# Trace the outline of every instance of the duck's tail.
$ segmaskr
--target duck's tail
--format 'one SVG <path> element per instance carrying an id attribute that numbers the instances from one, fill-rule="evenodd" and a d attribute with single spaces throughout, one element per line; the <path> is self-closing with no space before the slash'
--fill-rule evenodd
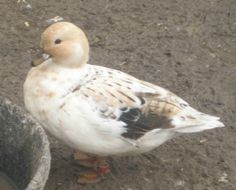
<path id="1" fill-rule="evenodd" d="M 192 108 L 188 110 L 187 110 L 183 113 L 173 118 L 172 123 L 172 124 L 176 127 L 172 129 L 176 132 L 185 133 L 189 133 L 200 132 L 206 130 L 220 127 L 224 127 L 224 124 L 221 122 L 219 117 L 217 117 L 209 115 L 199 112 L 196 110 Z"/>

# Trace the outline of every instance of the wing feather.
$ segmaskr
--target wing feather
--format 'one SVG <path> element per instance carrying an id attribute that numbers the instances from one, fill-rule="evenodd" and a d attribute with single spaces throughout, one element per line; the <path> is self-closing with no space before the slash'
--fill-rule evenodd
<path id="1" fill-rule="evenodd" d="M 184 105 L 189 105 L 174 94 L 162 88 L 143 81 L 141 81 L 127 74 L 111 69 L 100 67 L 94 67 L 97 69 L 93 78 L 93 80 L 89 81 L 78 89 L 78 93 L 86 98 L 89 98 L 93 100 L 101 117 L 110 120 L 120 122 L 124 122 L 124 126 L 126 129 L 122 136 L 128 138 L 135 139 L 139 138 L 149 131 L 158 128 L 172 128 L 174 127 L 171 122 L 173 116 L 176 115 L 182 111 Z"/>

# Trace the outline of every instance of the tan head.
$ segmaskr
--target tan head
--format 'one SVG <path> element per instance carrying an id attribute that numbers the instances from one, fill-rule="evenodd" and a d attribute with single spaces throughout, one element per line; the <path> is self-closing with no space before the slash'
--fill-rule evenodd
<path id="1" fill-rule="evenodd" d="M 87 38 L 82 30 L 73 24 L 68 22 L 59 22 L 54 24 L 53 24 L 46 29 L 43 33 L 41 37 L 41 40 L 40 45 L 44 52 L 50 55 L 55 63 L 60 64 L 67 67 L 79 67 L 87 63 L 87 62 L 89 58 L 89 46 Z"/>

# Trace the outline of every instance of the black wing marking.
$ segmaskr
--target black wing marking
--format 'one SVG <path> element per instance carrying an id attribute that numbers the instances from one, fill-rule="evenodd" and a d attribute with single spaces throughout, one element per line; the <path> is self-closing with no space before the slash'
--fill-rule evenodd
<path id="1" fill-rule="evenodd" d="M 127 127 L 127 132 L 123 133 L 122 136 L 126 138 L 132 139 L 136 139 L 135 140 L 141 137 L 147 132 L 154 129 L 159 128 L 172 128 L 171 121 L 170 119 L 164 116 L 158 116 L 158 115 L 154 113 L 150 113 L 146 115 L 143 112 L 142 114 L 142 110 L 138 108 L 133 108 L 129 109 L 126 109 L 129 111 L 124 111 L 122 115 L 117 119 L 124 122 L 127 124 L 126 129 Z"/>

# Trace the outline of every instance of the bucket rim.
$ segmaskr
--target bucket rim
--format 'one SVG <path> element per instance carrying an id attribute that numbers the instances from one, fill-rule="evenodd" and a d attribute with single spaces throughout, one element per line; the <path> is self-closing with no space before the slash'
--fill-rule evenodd
<path id="1" fill-rule="evenodd" d="M 39 166 L 37 168 L 36 172 L 35 172 L 25 190 L 43 190 L 45 186 L 48 179 L 49 173 L 50 171 L 51 161 L 50 144 L 46 133 L 42 126 L 22 107 L 19 106 L 15 104 L 8 99 L 0 96 L 0 106 L 2 105 L 7 107 L 9 111 L 13 113 L 17 113 L 20 118 L 24 119 L 24 122 L 27 123 L 31 124 L 30 128 L 33 133 L 38 133 L 42 141 L 42 154 L 38 161 L 39 162 Z"/>

